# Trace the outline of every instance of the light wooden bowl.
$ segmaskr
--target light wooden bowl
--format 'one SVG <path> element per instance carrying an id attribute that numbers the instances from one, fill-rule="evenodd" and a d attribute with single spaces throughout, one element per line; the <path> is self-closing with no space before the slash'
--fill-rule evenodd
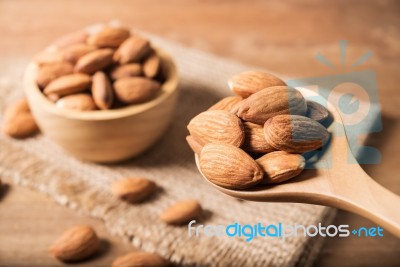
<path id="1" fill-rule="evenodd" d="M 166 80 L 163 84 L 160 94 L 152 100 L 145 103 L 112 110 L 92 111 L 76 111 L 57 108 L 54 103 L 42 94 L 36 83 L 36 78 L 38 67 L 35 63 L 30 63 L 27 67 L 24 78 L 26 95 L 31 109 L 41 131 L 71 154 L 81 159 L 97 162 L 115 162 L 124 160 L 137 155 L 146 150 L 158 140 L 166 130 L 172 119 L 177 100 L 177 94 L 178 76 L 175 64 L 170 56 L 156 47 L 157 54 L 161 57 L 163 71 L 166 75 Z"/>

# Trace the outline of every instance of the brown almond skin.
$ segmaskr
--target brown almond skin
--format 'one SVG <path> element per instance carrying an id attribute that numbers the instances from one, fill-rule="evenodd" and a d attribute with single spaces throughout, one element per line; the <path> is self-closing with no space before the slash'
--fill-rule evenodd
<path id="1" fill-rule="evenodd" d="M 159 71 L 161 65 L 161 61 L 159 57 L 154 50 L 144 61 L 143 64 L 143 72 L 145 76 L 149 78 L 153 78 L 156 77 Z"/>
<path id="2" fill-rule="evenodd" d="M 115 53 L 114 57 L 114 61 L 121 63 L 119 64 L 124 64 L 132 62 L 138 62 L 148 55 L 151 51 L 151 49 L 149 41 L 140 37 L 136 36 L 132 36 L 123 42 L 119 47 Z"/>
<path id="3" fill-rule="evenodd" d="M 305 116 L 293 115 L 278 115 L 268 120 L 264 126 L 264 134 L 267 142 L 278 150 L 285 151 L 291 153 L 301 154 L 305 152 L 318 149 L 328 142 L 329 138 L 329 132 L 319 123 Z"/>
<path id="4" fill-rule="evenodd" d="M 112 267 L 162 267 L 169 266 L 169 262 L 165 259 L 159 255 L 155 253 L 150 253 L 139 251 L 135 251 L 121 256 L 115 259 L 112 264 Z"/>
<path id="5" fill-rule="evenodd" d="M 93 99 L 96 105 L 99 109 L 105 110 L 110 109 L 113 103 L 114 95 L 112 86 L 108 78 L 105 74 L 105 73 L 100 71 L 95 73 L 92 79 L 92 93 Z"/>
<path id="6" fill-rule="evenodd" d="M 227 111 L 223 110 L 212 110 L 203 112 L 194 117 L 189 123 L 187 127 L 191 135 L 198 142 L 202 145 L 209 143 L 223 144 L 227 144 L 239 147 L 243 144 L 245 138 L 244 133 L 244 129 L 241 121 L 238 117 L 231 113 Z"/>
<path id="7" fill-rule="evenodd" d="M 65 62 L 62 54 L 60 51 L 52 50 L 44 50 L 34 55 L 33 60 L 40 66 L 41 66 L 48 64 L 52 64 Z"/>
<path id="8" fill-rule="evenodd" d="M 66 96 L 60 99 L 56 102 L 56 106 L 59 108 L 71 110 L 83 111 L 87 111 L 96 110 L 96 105 L 93 100 L 91 96 L 88 94 L 80 93 L 82 94 L 74 94 Z"/>
<path id="9" fill-rule="evenodd" d="M 185 201 L 180 201 L 169 207 L 160 215 L 160 219 L 165 222 L 169 224 L 184 224 L 199 217 L 202 212 L 201 206 L 198 201 L 194 200 L 183 200 Z"/>
<path id="10" fill-rule="evenodd" d="M 244 98 L 246 98 L 255 93 L 263 89 L 274 86 L 286 86 L 286 83 L 274 75 L 263 72 L 257 71 L 246 71 L 231 77 L 228 81 L 228 85 L 231 90 L 238 95 Z"/>
<path id="11" fill-rule="evenodd" d="M 142 75 L 142 67 L 140 64 L 136 63 L 132 63 L 130 64 L 120 65 L 115 67 L 111 70 L 110 75 L 113 80 L 115 80 L 128 77 L 136 77 Z"/>
<path id="12" fill-rule="evenodd" d="M 265 89 L 253 94 L 236 105 L 233 111 L 237 116 L 246 121 L 262 125 L 269 119 L 277 115 L 285 114 L 298 115 L 305 115 L 307 111 L 306 101 L 300 92 L 294 88 L 283 86 L 278 86 Z"/>
<path id="13" fill-rule="evenodd" d="M 114 82 L 114 87 L 115 93 L 117 97 L 121 102 L 129 104 L 141 103 L 149 100 L 153 98 L 160 91 L 161 87 L 160 83 L 146 78 L 140 77 L 129 77 L 120 79 Z"/>
<path id="14" fill-rule="evenodd" d="M 264 176 L 263 183 L 267 184 L 271 184 L 278 183 L 288 180 L 295 177 L 300 174 L 303 170 L 305 166 L 305 159 L 301 155 L 297 154 L 292 154 L 282 151 L 277 151 L 266 154 L 255 161 L 260 165 L 264 172 Z"/>
<path id="15" fill-rule="evenodd" d="M 75 73 L 63 76 L 62 76 L 50 82 L 45 88 L 43 92 L 47 95 L 52 94 L 56 94 L 60 96 L 63 96 L 71 94 L 78 93 L 90 88 L 91 82 L 91 78 L 89 75 L 81 73 Z"/>
<path id="16" fill-rule="evenodd" d="M 231 111 L 234 106 L 238 103 L 243 100 L 243 98 L 239 96 L 229 96 L 222 99 L 208 109 L 209 110 L 222 110 Z"/>
<path id="17" fill-rule="evenodd" d="M 140 202 L 144 200 L 150 196 L 155 192 L 157 188 L 156 184 L 152 181 L 145 178 L 127 178 L 115 181 L 111 186 L 111 191 L 113 195 L 121 199 L 131 203 L 135 203 Z"/>
<path id="18" fill-rule="evenodd" d="M 80 226 L 76 226 L 65 231 L 59 238 L 54 241 L 49 250 L 52 255 L 56 258 L 64 262 L 73 262 L 80 261 L 86 259 L 94 254 L 98 250 L 100 246 L 100 242 L 94 230 L 89 226 L 84 225 Z"/>
<path id="19" fill-rule="evenodd" d="M 70 74 L 73 72 L 73 65 L 67 62 L 59 62 L 61 63 L 48 64 L 41 67 L 40 68 L 37 74 L 37 83 L 40 88 L 45 88 L 50 82 L 59 77 Z"/>
<path id="20" fill-rule="evenodd" d="M 67 47 L 71 45 L 77 44 L 81 44 L 86 42 L 88 35 L 89 34 L 84 31 L 80 30 L 78 31 L 72 32 L 60 37 L 55 41 L 54 41 L 52 45 L 57 47 L 59 49 Z"/>
<path id="21" fill-rule="evenodd" d="M 103 29 L 96 33 L 92 36 L 88 38 L 88 44 L 96 46 L 102 48 L 110 47 L 112 48 L 116 48 L 130 36 L 130 32 L 128 29 L 121 27 L 104 27 Z"/>
<path id="22" fill-rule="evenodd" d="M 316 102 L 312 101 L 307 101 L 307 114 L 306 116 L 321 123 L 326 120 L 329 116 L 329 113 L 327 109 L 322 105 Z"/>
<path id="23" fill-rule="evenodd" d="M 2 132 L 6 135 L 15 138 L 20 139 L 29 137 L 37 133 L 39 129 L 30 111 L 29 106 L 27 100 L 24 98 L 15 102 L 6 109 L 4 115 L 4 119 L 2 125 Z"/>
<path id="24" fill-rule="evenodd" d="M 213 144 L 211 143 L 204 146 L 200 154 L 199 165 L 202 174 L 211 182 L 222 187 L 230 189 L 247 189 L 261 182 L 263 178 L 263 172 L 260 166 L 245 152 L 239 148 L 231 145 L 221 144 Z"/>
<path id="25" fill-rule="evenodd" d="M 109 66 L 113 61 L 112 59 L 114 52 L 112 49 L 105 48 L 103 49 L 99 49 L 84 55 L 84 56 L 80 57 L 75 66 L 74 71 L 77 72 L 83 73 L 92 74 Z"/>
<path id="26" fill-rule="evenodd" d="M 73 64 L 74 64 L 83 56 L 87 54 L 96 50 L 97 49 L 95 46 L 84 44 L 74 44 L 63 49 L 61 52 L 62 55 L 64 60 Z"/>
<path id="27" fill-rule="evenodd" d="M 193 137 L 189 135 L 189 136 L 186 137 L 186 140 L 193 152 L 197 154 L 198 155 L 200 155 L 201 151 L 203 147 L 200 143 L 196 141 Z"/>
<path id="28" fill-rule="evenodd" d="M 260 125 L 248 122 L 244 122 L 243 124 L 245 132 L 245 140 L 242 146 L 243 150 L 244 150 L 248 152 L 261 153 L 267 153 L 277 150 L 267 142 L 264 135 L 264 127 Z"/>

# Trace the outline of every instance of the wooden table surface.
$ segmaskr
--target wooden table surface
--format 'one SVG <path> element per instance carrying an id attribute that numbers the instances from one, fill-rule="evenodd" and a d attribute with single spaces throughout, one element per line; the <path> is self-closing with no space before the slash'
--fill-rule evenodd
<path id="1" fill-rule="evenodd" d="M 400 95 L 398 85 L 400 81 L 400 3 L 395 1 L 326 1 L 319 5 L 312 1 L 244 1 L 204 1 L 200 0 L 182 1 L 106 1 L 102 2 L 65 0 L 59 1 L 0 0 L 0 60 L 25 58 L 29 57 L 61 34 L 98 22 L 118 19 L 126 24 L 192 47 L 293 77 L 305 77 L 338 73 L 343 70 L 332 71 L 313 59 L 317 52 L 321 52 L 337 65 L 340 63 L 338 40 L 348 40 L 347 62 L 353 62 L 366 51 L 371 50 L 375 55 L 363 65 L 363 69 L 371 69 L 377 72 L 379 95 L 382 107 L 384 131 L 369 136 L 366 143 L 377 148 L 382 152 L 382 164 L 364 166 L 365 170 L 380 183 L 400 195 L 400 134 Z M 68 226 L 85 223 L 92 224 L 104 239 L 104 250 L 108 250 L 83 266 L 108 266 L 115 256 L 132 249 L 130 245 L 109 234 L 101 221 L 85 217 L 67 208 L 58 205 L 42 194 L 14 185 L 8 177 L 2 177 L 7 185 L 1 189 L 0 200 L 0 266 L 51 266 L 62 265 L 47 255 L 46 251 L 53 238 Z M 400 266 L 400 240 L 386 233 L 384 238 L 328 238 L 314 266 Z M 334 224 L 348 224 L 352 226 L 373 226 L 367 220 L 346 212 L 339 212 Z"/>

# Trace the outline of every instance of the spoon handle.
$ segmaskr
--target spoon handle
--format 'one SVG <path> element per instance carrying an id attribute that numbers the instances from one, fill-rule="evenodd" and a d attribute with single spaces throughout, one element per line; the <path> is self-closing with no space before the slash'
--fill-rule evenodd
<path id="1" fill-rule="evenodd" d="M 357 164 L 356 171 L 352 171 L 354 180 L 352 181 L 357 181 L 358 186 L 352 190 L 345 190 L 335 197 L 338 200 L 337 207 L 356 213 L 378 224 L 394 235 L 400 238 L 400 197 L 382 186 L 376 182 L 364 172 L 361 167 Z"/>

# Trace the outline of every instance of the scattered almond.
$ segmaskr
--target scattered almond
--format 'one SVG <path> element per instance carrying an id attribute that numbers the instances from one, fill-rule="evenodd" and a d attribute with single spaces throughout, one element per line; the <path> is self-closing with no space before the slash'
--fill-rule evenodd
<path id="1" fill-rule="evenodd" d="M 130 36 L 130 32 L 128 29 L 121 27 L 104 27 L 103 29 L 96 33 L 88 39 L 88 43 L 95 46 L 102 48 L 110 47 L 112 48 L 116 48 L 122 43 Z"/>
<path id="2" fill-rule="evenodd" d="M 132 64 L 128 64 L 117 66 L 112 70 L 110 75 L 113 80 L 121 79 L 122 78 L 140 76 L 142 73 L 142 67 L 140 64 L 136 63 L 130 63 Z"/>
<path id="3" fill-rule="evenodd" d="M 161 88 L 159 83 L 153 80 L 147 78 L 139 77 L 128 77 L 126 78 L 118 79 L 114 84 L 115 93 L 118 99 L 123 102 L 131 104 L 136 103 L 141 103 L 147 101 L 151 99 L 159 92 Z"/>
<path id="4" fill-rule="evenodd" d="M 322 105 L 316 102 L 312 101 L 307 101 L 307 117 L 308 117 L 321 123 L 329 117 L 329 113 L 327 109 Z"/>
<path id="5" fill-rule="evenodd" d="M 2 132 L 7 135 L 14 138 L 24 138 L 29 137 L 37 133 L 39 129 L 31 113 L 27 100 L 25 98 L 19 100 L 15 102 L 6 109 L 4 115 L 4 119 L 2 125 Z"/>
<path id="6" fill-rule="evenodd" d="M 264 72 L 256 71 L 246 71 L 232 77 L 228 82 L 228 85 L 231 90 L 238 95 L 244 98 L 246 98 L 255 93 L 263 89 L 274 86 L 286 86 L 285 82 L 273 75 Z"/>
<path id="7" fill-rule="evenodd" d="M 183 224 L 188 222 L 199 217 L 201 215 L 202 211 L 201 205 L 200 205 L 198 201 L 194 200 L 183 200 L 185 201 L 180 201 L 169 207 L 160 215 L 160 219 L 165 222 L 169 224 Z"/>
<path id="8" fill-rule="evenodd" d="M 70 95 L 63 97 L 56 102 L 56 106 L 59 108 L 73 110 L 83 111 L 87 111 L 96 110 L 96 105 L 92 97 L 88 94 L 80 93 L 82 94 L 76 94 Z"/>
<path id="9" fill-rule="evenodd" d="M 91 256 L 98 250 L 100 246 L 100 242 L 94 230 L 89 226 L 76 226 L 65 231 L 58 239 L 54 241 L 49 250 L 53 256 L 62 261 L 67 262 L 81 261 Z"/>
<path id="10" fill-rule="evenodd" d="M 300 115 L 305 115 L 307 110 L 305 99 L 300 92 L 293 88 L 284 86 L 278 86 L 276 87 L 271 87 L 257 92 L 245 99 L 235 106 L 237 110 L 232 111 L 239 117 L 245 121 L 247 121 L 262 125 L 269 119 L 277 115 L 285 114 Z"/>
<path id="11" fill-rule="evenodd" d="M 241 149 L 231 145 L 223 144 L 213 144 L 211 143 L 204 146 L 201 152 L 199 162 L 199 166 L 202 173 L 209 181 L 217 185 L 230 189 L 246 189 L 261 182 L 263 178 L 263 171 L 253 158 L 252 158 Z"/>
<path id="12" fill-rule="evenodd" d="M 71 74 L 60 77 L 52 81 L 45 87 L 44 92 L 47 95 L 52 94 L 56 94 L 60 96 L 64 96 L 67 95 L 81 92 L 89 88 L 91 83 L 91 78 L 89 75 L 81 73 L 74 73 L 76 74 Z"/>
<path id="13" fill-rule="evenodd" d="M 264 134 L 264 127 L 260 125 L 248 122 L 244 122 L 245 138 L 244 144 L 242 146 L 243 150 L 250 152 L 259 153 L 267 153 L 277 150 L 269 144 L 266 140 Z"/>
<path id="14" fill-rule="evenodd" d="M 224 98 L 209 108 L 208 110 L 222 110 L 231 111 L 234 106 L 242 100 L 243 100 L 243 98 L 239 96 L 230 96 Z"/>
<path id="15" fill-rule="evenodd" d="M 138 62 L 151 52 L 151 49 L 149 41 L 144 39 L 137 36 L 132 36 L 123 42 L 119 47 L 115 53 L 114 57 L 114 61 L 116 61 L 120 63 L 120 64 L 124 64 L 132 62 Z"/>
<path id="16" fill-rule="evenodd" d="M 161 62 L 161 61 L 158 55 L 153 51 L 146 59 L 143 64 L 143 72 L 146 77 L 151 78 L 155 78 L 158 73 L 160 68 Z"/>
<path id="17" fill-rule="evenodd" d="M 154 182 L 145 178 L 127 178 L 118 180 L 113 183 L 111 187 L 111 192 L 117 197 L 129 202 L 134 203 L 142 201 L 147 198 L 156 191 L 157 187 Z"/>
<path id="18" fill-rule="evenodd" d="M 234 146 L 239 147 L 243 144 L 245 138 L 244 133 L 244 129 L 242 123 L 238 117 L 227 111 L 223 110 L 209 110 L 201 113 L 192 119 L 189 123 L 187 127 L 191 135 L 199 144 L 204 145 L 208 143 L 229 144 Z"/>
<path id="19" fill-rule="evenodd" d="M 305 159 L 301 155 L 297 154 L 290 154 L 286 152 L 282 151 L 277 151 L 266 154 L 255 161 L 261 166 L 261 167 L 265 173 L 263 183 L 279 183 L 285 181 L 294 177 L 300 174 L 303 170 L 305 166 Z"/>
<path id="20" fill-rule="evenodd" d="M 129 253 L 119 257 L 113 261 L 112 266 L 113 267 L 164 267 L 169 265 L 169 262 L 159 255 L 155 253 L 149 253 L 141 251 L 135 251 L 130 253 Z"/>
<path id="21" fill-rule="evenodd" d="M 98 71 L 93 75 L 92 84 L 92 93 L 93 99 L 97 107 L 104 110 L 108 109 L 112 106 L 114 97 L 113 94 L 113 89 L 111 84 L 104 72 Z"/>
<path id="22" fill-rule="evenodd" d="M 65 75 L 71 74 L 73 71 L 73 65 L 69 63 L 63 62 L 59 62 L 61 63 L 47 64 L 39 68 L 37 75 L 37 84 L 38 84 L 40 88 L 45 88 L 49 83 L 55 79 Z"/>
<path id="23" fill-rule="evenodd" d="M 285 151 L 291 153 L 296 153 L 300 154 L 309 151 L 318 149 L 326 143 L 329 139 L 329 132 L 321 124 L 307 117 L 296 115 L 278 115 L 268 120 L 264 126 L 264 132 L 267 142 L 278 150 Z"/>
<path id="24" fill-rule="evenodd" d="M 80 57 L 76 64 L 74 69 L 76 71 L 74 72 L 78 72 L 90 74 L 96 73 L 95 72 L 105 68 L 111 64 L 112 63 L 112 59 L 114 52 L 112 49 L 104 48 L 106 49 L 99 49 L 84 55 L 84 56 Z"/>

